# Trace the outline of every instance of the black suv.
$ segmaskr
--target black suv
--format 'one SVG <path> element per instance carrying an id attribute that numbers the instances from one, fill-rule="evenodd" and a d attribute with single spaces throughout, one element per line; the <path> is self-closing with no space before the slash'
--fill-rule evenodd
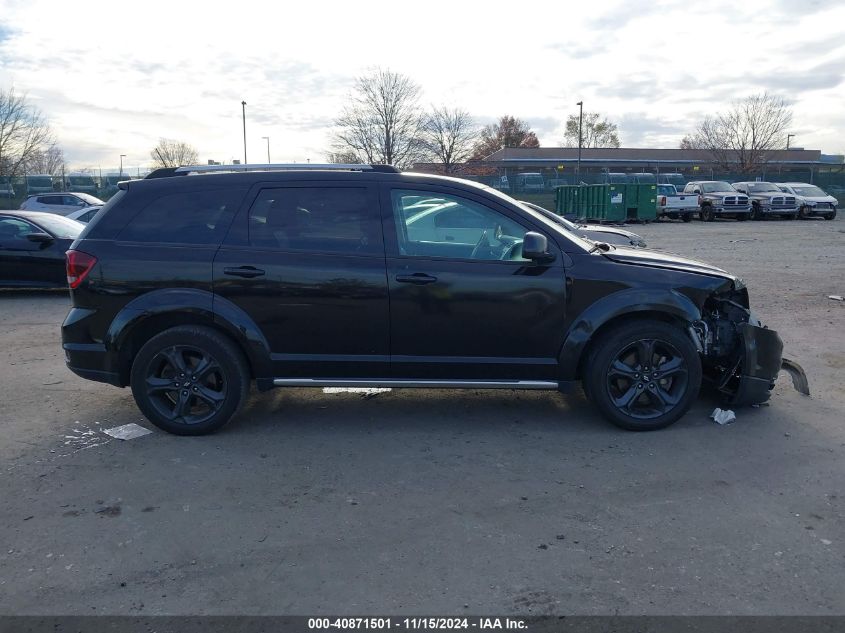
<path id="1" fill-rule="evenodd" d="M 390 166 L 349 166 L 268 169 L 191 167 L 160 171 L 143 180 L 124 182 L 67 253 L 67 272 L 73 303 L 63 325 L 63 344 L 69 369 L 83 377 L 131 389 L 140 409 L 157 426 L 177 434 L 202 434 L 218 429 L 238 411 L 253 380 L 260 391 L 273 387 L 362 386 L 567 390 L 581 380 L 588 397 L 611 422 L 630 430 L 650 430 L 667 426 L 682 416 L 697 396 L 704 376 L 735 405 L 764 402 L 781 367 L 782 340 L 750 314 L 746 288 L 738 278 L 706 264 L 648 251 L 619 248 L 580 239 L 540 213 L 491 188 L 452 178 L 398 172 Z"/>

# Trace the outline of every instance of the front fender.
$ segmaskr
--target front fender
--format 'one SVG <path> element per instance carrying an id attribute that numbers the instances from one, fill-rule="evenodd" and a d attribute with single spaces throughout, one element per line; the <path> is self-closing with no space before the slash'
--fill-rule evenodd
<path id="1" fill-rule="evenodd" d="M 571 381 L 576 379 L 582 355 L 593 336 L 603 325 L 620 316 L 641 313 L 657 312 L 666 314 L 689 323 L 701 318 L 701 312 L 698 306 L 687 296 L 676 290 L 630 288 L 606 296 L 593 303 L 576 318 L 569 328 L 558 356 L 561 380 Z"/>
<path id="2" fill-rule="evenodd" d="M 196 317 L 198 323 L 212 323 L 224 331 L 237 342 L 246 355 L 259 388 L 265 388 L 268 380 L 271 385 L 273 377 L 269 344 L 258 327 L 245 312 L 230 302 L 205 290 L 176 288 L 156 290 L 142 295 L 129 302 L 113 319 L 102 341 L 106 350 L 116 356 L 120 354 L 134 329 L 150 319 L 163 315 L 178 314 Z"/>

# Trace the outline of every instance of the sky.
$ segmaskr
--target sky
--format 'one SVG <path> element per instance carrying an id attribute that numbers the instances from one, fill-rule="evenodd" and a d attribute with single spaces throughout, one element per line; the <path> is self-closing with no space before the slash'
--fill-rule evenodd
<path id="1" fill-rule="evenodd" d="M 197 147 L 200 162 L 243 158 L 242 101 L 246 101 L 247 151 L 250 162 L 266 161 L 268 136 L 272 162 L 324 162 L 332 142 L 333 122 L 348 99 L 356 78 L 379 66 L 407 75 L 422 87 L 421 106 L 444 105 L 462 107 L 484 125 L 507 113 L 528 121 L 544 147 L 562 146 L 566 117 L 578 112 L 577 102 L 618 124 L 622 147 L 674 147 L 704 116 L 729 108 L 732 101 L 765 91 L 783 97 L 793 107 L 792 145 L 832 153 L 845 153 L 845 0 L 746 0 L 695 2 L 670 0 L 581 2 L 407 1 L 234 2 L 146 0 L 140 3 L 87 0 L 0 0 L 0 90 L 14 86 L 47 116 L 71 167 L 116 171 L 121 153 L 128 168 L 149 166 L 150 152 L 161 136 L 185 141 Z"/>

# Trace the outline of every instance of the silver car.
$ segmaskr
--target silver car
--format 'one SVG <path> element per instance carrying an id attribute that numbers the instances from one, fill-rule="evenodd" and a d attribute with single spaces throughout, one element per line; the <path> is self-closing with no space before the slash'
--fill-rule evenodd
<path id="1" fill-rule="evenodd" d="M 105 202 L 96 197 L 86 193 L 78 192 L 58 192 L 54 193 L 36 194 L 27 197 L 20 206 L 20 210 L 47 212 L 65 216 L 75 211 L 92 206 L 105 204 Z"/>
<path id="2" fill-rule="evenodd" d="M 567 230 L 581 237 L 596 241 L 618 246 L 640 248 L 646 248 L 646 242 L 642 237 L 634 233 L 620 228 L 600 225 L 576 224 L 538 205 L 520 200 L 519 203 L 539 212 L 561 225 Z"/>

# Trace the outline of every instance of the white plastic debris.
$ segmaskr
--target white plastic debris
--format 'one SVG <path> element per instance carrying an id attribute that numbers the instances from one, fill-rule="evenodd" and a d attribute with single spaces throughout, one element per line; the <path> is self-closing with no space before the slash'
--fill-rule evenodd
<path id="1" fill-rule="evenodd" d="M 845 297 L 844 297 L 840 295 L 829 295 L 828 298 L 832 300 L 839 301 L 845 301 Z"/>
<path id="2" fill-rule="evenodd" d="M 731 410 L 724 410 L 717 408 L 711 413 L 711 417 L 717 424 L 724 425 L 733 423 L 736 419 L 735 413 Z"/>
<path id="3" fill-rule="evenodd" d="M 103 432 L 108 435 L 117 439 L 124 440 L 129 440 L 144 436 L 152 433 L 153 432 L 135 423 L 131 423 L 120 426 L 106 429 Z"/>

